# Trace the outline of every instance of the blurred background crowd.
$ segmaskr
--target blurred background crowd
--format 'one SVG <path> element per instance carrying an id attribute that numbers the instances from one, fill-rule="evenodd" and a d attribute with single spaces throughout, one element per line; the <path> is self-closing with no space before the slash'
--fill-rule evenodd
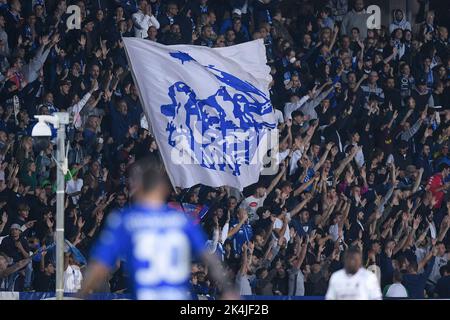
<path id="1" fill-rule="evenodd" d="M 75 292 L 79 290 L 91 246 L 109 212 L 123 210 L 129 204 L 128 169 L 136 160 L 149 156 L 159 157 L 158 147 L 143 116 L 139 93 L 130 74 L 122 37 L 136 37 L 169 45 L 190 44 L 219 48 L 257 39 L 264 41 L 273 79 L 270 92 L 280 133 L 280 170 L 275 176 L 261 176 L 260 181 L 241 192 L 226 186 L 215 189 L 200 185 L 186 190 L 175 190 L 168 201 L 196 218 L 208 235 L 207 249 L 224 261 L 230 282 L 236 283 L 242 295 L 275 296 L 324 296 L 331 273 L 342 268 L 343 253 L 349 246 L 358 246 L 363 253 L 365 267 L 375 273 L 386 297 L 433 297 L 450 298 L 450 200 L 448 193 L 450 182 L 449 136 L 450 132 L 450 55 L 448 22 L 430 7 L 429 1 L 418 1 L 419 9 L 409 22 L 410 13 L 395 8 L 380 29 L 367 29 L 369 1 L 255 0 L 78 0 L 0 0 L 0 291 L 54 291 L 55 182 L 56 178 L 55 145 L 36 143 L 31 136 L 35 116 L 67 111 L 72 118 L 67 133 L 69 142 L 65 218 L 66 241 L 65 268 L 65 292 Z M 215 296 L 218 288 L 208 277 L 208 270 L 200 263 L 193 263 L 191 285 L 193 296 Z M 126 261 L 118 261 L 117 268 L 101 292 L 127 292 Z M 82 19 L 81 30 L 67 30 L 67 7 L 73 4 L 80 6 Z"/>

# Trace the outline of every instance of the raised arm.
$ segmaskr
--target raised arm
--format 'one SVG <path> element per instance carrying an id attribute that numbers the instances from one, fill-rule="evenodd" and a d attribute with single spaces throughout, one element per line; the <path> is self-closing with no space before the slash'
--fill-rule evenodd
<path id="1" fill-rule="evenodd" d="M 269 186 L 266 191 L 267 194 L 270 194 L 277 185 L 283 176 L 287 168 L 287 166 L 288 165 L 284 164 L 281 169 L 277 176 L 274 178 Z"/>
<path id="2" fill-rule="evenodd" d="M 334 144 L 335 143 L 329 142 L 326 146 L 325 152 L 323 154 L 319 161 L 314 167 L 314 171 L 318 171 L 323 165 L 325 162 L 328 156 L 330 151 L 332 148 Z"/>

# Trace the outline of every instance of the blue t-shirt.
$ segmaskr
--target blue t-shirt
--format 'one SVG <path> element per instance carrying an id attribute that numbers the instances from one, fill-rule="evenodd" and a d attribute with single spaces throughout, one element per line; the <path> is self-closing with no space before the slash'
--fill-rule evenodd
<path id="1" fill-rule="evenodd" d="M 166 206 L 156 207 L 133 206 L 121 213 L 113 212 L 108 216 L 105 227 L 92 251 L 92 259 L 112 269 L 118 259 L 124 259 L 129 272 L 133 298 L 141 300 L 175 300 L 188 299 L 189 283 L 192 259 L 198 257 L 203 253 L 206 239 L 200 227 L 196 225 L 183 214 Z"/>

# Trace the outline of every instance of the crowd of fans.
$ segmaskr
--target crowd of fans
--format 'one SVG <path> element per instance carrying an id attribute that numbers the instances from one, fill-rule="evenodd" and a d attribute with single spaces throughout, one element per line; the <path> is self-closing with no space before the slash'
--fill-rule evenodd
<path id="1" fill-rule="evenodd" d="M 127 169 L 135 160 L 150 156 L 158 157 L 158 146 L 144 124 L 138 91 L 130 75 L 122 37 L 137 37 L 166 44 L 191 44 L 212 47 L 230 46 L 255 39 L 263 39 L 273 79 L 270 92 L 280 131 L 280 172 L 274 176 L 262 176 L 259 182 L 240 193 L 226 186 L 216 189 L 203 186 L 174 191 L 170 201 L 208 207 L 208 212 L 200 222 L 208 236 L 207 249 L 221 258 L 232 281 L 236 283 L 242 295 L 324 296 L 331 273 L 342 268 L 343 252 L 349 247 L 358 246 L 363 253 L 365 266 L 376 274 L 387 297 L 433 297 L 450 298 L 450 199 L 447 194 L 450 184 L 449 136 L 450 132 L 450 52 L 448 31 L 430 10 L 411 22 L 401 10 L 394 11 L 391 24 L 378 30 L 368 30 L 364 0 L 297 1 L 259 0 L 147 0 L 45 0 L 0 0 L 0 291 L 55 291 L 54 249 L 56 165 L 54 161 L 55 145 L 42 146 L 32 139 L 31 130 L 35 123 L 34 116 L 66 111 L 72 116 L 67 132 L 69 143 L 65 217 L 66 240 L 65 291 L 74 293 L 80 288 L 85 262 L 106 216 L 113 210 L 121 210 L 128 205 Z M 198 262 L 192 265 L 192 294 L 215 296 L 219 289 L 208 278 L 208 269 Z M 127 292 L 127 275 L 122 261 L 102 292 Z M 82 19 L 81 30 L 68 30 L 66 9 L 71 3 L 80 6 Z"/>

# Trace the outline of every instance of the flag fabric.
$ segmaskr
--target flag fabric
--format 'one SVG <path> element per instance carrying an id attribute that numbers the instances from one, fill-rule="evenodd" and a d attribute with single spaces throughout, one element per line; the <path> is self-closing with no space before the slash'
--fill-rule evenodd
<path id="1" fill-rule="evenodd" d="M 209 206 L 205 205 L 184 203 L 174 202 L 169 202 L 168 205 L 171 208 L 176 209 L 183 212 L 192 219 L 197 224 L 201 222 L 208 212 L 209 210 Z"/>
<path id="2" fill-rule="evenodd" d="M 257 182 L 264 167 L 261 159 L 268 151 L 270 147 L 269 137 L 274 137 L 276 123 L 268 89 L 271 78 L 263 41 L 259 40 L 224 48 L 212 48 L 188 45 L 165 46 L 145 39 L 123 38 L 125 48 L 135 82 L 139 90 L 142 104 L 152 132 L 157 142 L 171 182 L 176 187 L 187 188 L 199 184 L 215 187 L 226 185 L 240 189 Z"/>

